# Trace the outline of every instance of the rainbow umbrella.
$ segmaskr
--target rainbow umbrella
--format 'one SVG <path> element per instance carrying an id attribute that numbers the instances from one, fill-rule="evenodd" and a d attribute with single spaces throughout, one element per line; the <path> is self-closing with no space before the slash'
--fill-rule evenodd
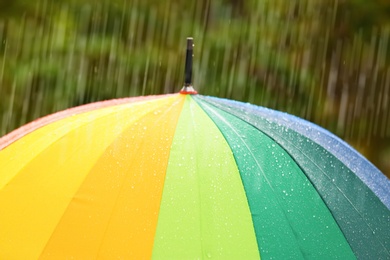
<path id="1" fill-rule="evenodd" d="M 332 259 L 388 259 L 390 255 L 390 181 L 370 163 L 344 142 L 322 128 L 291 115 L 244 103 L 198 95 L 188 83 L 179 94 L 120 99 L 91 104 L 63 111 L 35 121 L 11 133 L 0 139 L 0 259 L 99 259 L 200 259 L 289 259 L 293 258 Z"/>

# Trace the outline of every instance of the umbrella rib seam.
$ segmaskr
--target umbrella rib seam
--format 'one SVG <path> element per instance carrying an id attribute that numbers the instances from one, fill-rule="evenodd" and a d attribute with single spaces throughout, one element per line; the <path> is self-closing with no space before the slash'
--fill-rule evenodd
<path id="1" fill-rule="evenodd" d="M 291 233 L 296 237 L 295 233 L 291 225 L 288 220 L 285 209 L 282 205 L 280 201 L 279 197 L 276 193 L 275 190 L 271 184 L 265 173 L 263 169 L 245 141 L 242 138 L 231 125 L 231 124 L 214 111 L 210 111 L 226 124 L 240 139 L 244 144 L 247 149 L 250 153 L 257 165 L 272 191 L 277 199 L 278 203 L 278 205 L 282 210 L 284 216 L 287 221 L 292 232 Z M 220 131 L 227 142 L 226 137 L 221 130 L 218 125 L 214 122 L 220 130 Z M 304 255 L 302 250 L 299 245 L 299 243 L 297 243 L 299 249 L 302 256 Z M 233 155 L 237 163 L 236 157 L 232 151 Z M 248 205 L 249 209 L 249 202 L 247 198 Z M 240 173 L 241 182 L 242 178 Z M 295 240 L 298 241 L 298 239 Z"/>
<path id="2" fill-rule="evenodd" d="M 341 190 L 339 187 L 332 182 L 330 177 L 326 174 L 321 167 L 320 167 L 312 160 L 300 149 L 293 143 L 289 141 L 282 136 L 276 133 L 273 133 L 277 136 L 284 140 L 285 142 L 290 144 L 309 160 L 312 164 L 316 166 L 323 174 L 336 188 L 348 202 L 353 208 L 361 218 L 373 234 L 375 233 L 374 231 L 368 223 L 361 213 L 350 200 Z M 273 140 L 275 140 L 274 138 L 261 130 L 251 123 L 246 121 L 245 121 L 236 115 L 232 114 L 233 115 L 242 121 L 247 123 L 251 125 L 266 135 Z M 344 236 L 347 240 L 348 241 L 347 237 L 345 235 L 344 231 L 339 224 L 334 215 L 332 211 L 329 208 L 329 211 L 335 220 L 335 221 L 340 228 L 340 229 Z M 287 154 L 288 153 L 290 156 L 297 164 L 301 169 L 304 172 L 300 165 L 288 151 L 280 144 L 279 144 Z M 383 243 L 379 239 L 374 236 L 379 243 L 384 249 L 386 251 L 388 255 L 390 255 L 389 251 Z M 207 100 L 203 99 L 201 100 L 203 100 L 209 104 L 217 108 L 219 108 Z M 321 198 L 326 205 L 328 205 L 321 194 L 319 194 Z M 307 178 L 312 184 L 312 185 L 316 187 L 316 186 L 311 180 L 308 176 Z M 261 116 L 258 116 L 264 120 L 265 120 L 265 118 Z M 291 131 L 297 132 L 295 130 L 291 129 Z M 227 111 L 225 110 L 225 112 L 229 112 Z"/>
<path id="3" fill-rule="evenodd" d="M 78 130 L 77 129 L 77 128 L 87 126 L 89 124 L 94 123 L 94 120 L 90 120 L 92 121 L 84 122 L 83 122 L 80 124 L 75 128 L 70 131 L 65 132 L 62 136 L 58 137 L 55 141 L 51 143 L 46 147 L 42 150 L 39 152 L 41 153 L 48 149 L 49 149 L 49 147 L 58 142 L 59 142 L 69 134 Z M 104 115 L 104 116 L 98 118 L 98 120 L 104 119 L 111 116 L 115 113 L 118 113 L 118 110 L 116 110 Z M 12 182 L 16 175 L 12 177 L 2 186 L 0 186 L 0 191 L 7 185 L 11 182 Z M 27 164 L 26 162 L 25 164 L 21 169 L 20 167 L 19 171 L 22 171 L 29 163 L 35 159 L 35 157 L 32 157 Z M 68 126 L 66 124 L 59 128 L 60 129 L 65 128 Z M 136 102 L 138 103 L 128 103 L 131 104 L 143 104 Z M 123 107 L 125 108 L 119 110 L 124 110 L 128 108 L 129 107 Z M 151 102 L 149 101 L 144 101 L 147 102 Z"/>
<path id="4" fill-rule="evenodd" d="M 52 233 L 48 239 L 47 240 L 44 247 L 43 247 L 41 252 L 40 255 L 42 255 L 51 239 L 52 239 L 54 232 Z M 54 228 L 53 231 L 54 231 L 57 229 L 58 226 L 62 218 L 67 211 L 68 207 L 69 209 L 70 202 L 67 207 L 66 207 L 57 224 Z M 155 110 L 155 109 L 153 110 L 148 112 L 141 116 L 137 121 L 143 118 L 149 114 L 153 113 Z M 75 193 L 76 194 L 79 190 L 84 180 L 83 180 Z M 104 149 L 104 150 L 101 155 L 104 154 L 107 149 L 110 145 Z M 123 132 L 130 127 L 130 125 L 124 129 L 120 132 Z M 105 115 L 104 118 L 110 116 L 112 113 Z M 97 253 L 97 257 L 99 254 L 101 245 L 100 247 L 99 245 L 99 249 Z M 101 156 L 99 156 L 96 161 L 98 161 Z M 64 138 L 66 134 L 65 135 L 60 138 Z M 87 124 L 91 122 L 86 123 Z M 91 170 L 90 168 L 89 172 Z M 84 123 L 83 125 L 85 125 Z"/>
<path id="5" fill-rule="evenodd" d="M 124 183 L 122 181 L 122 184 L 117 196 L 117 197 L 111 211 L 109 219 L 107 222 L 107 224 L 103 235 L 102 236 L 103 239 L 102 239 L 97 252 L 96 256 L 98 259 L 105 239 L 105 235 L 107 232 L 109 225 L 110 222 L 113 215 L 114 209 L 115 209 L 118 202 L 119 195 L 122 191 L 124 187 Z M 172 108 L 172 106 L 177 105 L 175 104 L 182 102 L 179 100 L 177 100 L 168 109 L 164 111 L 163 115 L 168 114 L 168 113 Z M 138 121 L 143 118 L 144 118 L 150 114 L 151 114 L 156 110 L 153 110 L 145 114 L 136 121 Z M 155 123 L 159 122 L 161 120 L 162 116 L 155 122 Z M 143 142 L 144 144 L 145 140 L 142 140 L 141 144 L 140 143 L 139 150 L 141 147 L 141 145 Z M 155 231 L 157 228 L 158 220 L 157 219 L 156 227 Z M 153 247 L 152 245 L 152 249 L 151 254 L 153 251 Z M 153 236 L 154 238 L 155 234 L 155 232 Z"/>

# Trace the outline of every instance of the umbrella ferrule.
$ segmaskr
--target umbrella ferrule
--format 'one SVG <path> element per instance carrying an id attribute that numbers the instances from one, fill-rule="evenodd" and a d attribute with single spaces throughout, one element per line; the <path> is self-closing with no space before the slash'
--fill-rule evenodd
<path id="1" fill-rule="evenodd" d="M 186 59 L 185 64 L 185 86 L 190 86 L 192 83 L 192 73 L 193 55 L 193 38 L 188 36 L 187 41 Z"/>
<path id="2" fill-rule="evenodd" d="M 192 85 L 192 76 L 193 56 L 193 48 L 194 46 L 192 37 L 188 37 L 187 40 L 186 60 L 185 63 L 185 76 L 184 85 L 180 92 L 182 94 L 197 94 Z"/>

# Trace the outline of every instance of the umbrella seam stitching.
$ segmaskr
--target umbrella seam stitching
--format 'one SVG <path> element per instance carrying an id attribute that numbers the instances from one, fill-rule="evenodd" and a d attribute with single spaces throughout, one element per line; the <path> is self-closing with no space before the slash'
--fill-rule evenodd
<path id="1" fill-rule="evenodd" d="M 335 182 L 329 182 L 336 187 L 336 189 L 340 191 L 340 192 L 343 196 L 358 214 L 373 234 L 375 234 L 374 230 L 371 227 L 361 213 L 350 200 L 341 190 L 338 186 L 333 183 Z M 289 141 L 282 136 L 276 133 L 273 134 L 284 140 L 285 142 L 290 144 L 295 148 L 303 155 L 314 165 L 329 179 L 327 180 L 331 180 L 331 178 L 325 173 L 321 167 L 320 167 L 312 160 L 300 149 L 293 143 Z M 343 230 L 334 216 L 333 212 L 329 209 L 329 210 L 346 239 L 348 240 Z M 388 255 L 390 254 L 389 250 L 385 247 L 381 240 L 374 236 L 381 246 L 384 248 Z M 247 123 L 251 125 L 255 128 L 262 132 L 266 135 L 273 140 L 272 136 L 268 135 L 251 123 L 247 122 Z M 290 158 L 294 158 L 281 144 L 279 145 L 292 157 Z M 322 199 L 326 205 L 328 205 L 324 199 L 323 198 L 321 194 L 319 194 Z M 318 185 L 316 185 L 312 182 L 310 178 L 307 179 L 316 187 Z M 246 122 L 242 119 L 236 115 L 232 114 L 242 121 Z M 203 100 L 206 102 L 214 106 L 213 104 L 206 100 Z M 301 168 L 300 164 L 294 159 L 294 160 L 298 165 Z M 265 118 L 261 116 L 258 116 L 264 120 L 265 120 Z"/>

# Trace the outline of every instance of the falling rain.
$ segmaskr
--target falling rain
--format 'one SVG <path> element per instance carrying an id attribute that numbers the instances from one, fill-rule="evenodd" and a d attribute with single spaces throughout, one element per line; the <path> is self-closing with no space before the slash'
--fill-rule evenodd
<path id="1" fill-rule="evenodd" d="M 390 173 L 390 89 L 390 58 L 389 49 L 390 19 L 387 11 L 390 4 L 384 1 L 324 0 L 306 0 L 196 1 L 175 0 L 163 1 L 144 0 L 86 1 L 63 0 L 59 1 L 0 1 L 0 137 L 24 124 L 46 115 L 71 107 L 96 101 L 123 97 L 178 92 L 183 84 L 184 41 L 188 35 L 195 38 L 193 83 L 199 93 L 243 101 L 290 113 L 320 125 L 339 136 L 357 149 L 389 177 Z"/>

